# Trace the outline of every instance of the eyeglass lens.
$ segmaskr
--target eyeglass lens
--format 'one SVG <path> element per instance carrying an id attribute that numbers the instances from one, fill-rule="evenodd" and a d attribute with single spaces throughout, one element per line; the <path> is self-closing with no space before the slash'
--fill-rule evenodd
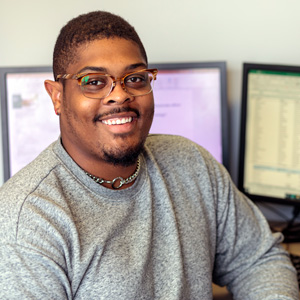
<path id="1" fill-rule="evenodd" d="M 83 93 L 86 97 L 93 98 L 101 99 L 106 97 L 109 95 L 113 88 L 114 83 L 112 77 L 108 75 L 96 74 L 88 74 L 82 78 L 80 83 Z M 130 94 L 134 96 L 139 96 L 147 94 L 151 92 L 153 88 L 153 82 L 154 82 L 152 73 L 148 71 L 143 71 L 128 75 L 123 79 L 122 87 Z"/>

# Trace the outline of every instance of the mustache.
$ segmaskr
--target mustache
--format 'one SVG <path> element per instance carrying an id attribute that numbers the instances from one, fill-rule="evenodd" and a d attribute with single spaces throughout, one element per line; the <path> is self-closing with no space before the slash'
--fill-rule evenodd
<path id="1" fill-rule="evenodd" d="M 133 108 L 128 107 L 124 107 L 122 108 L 114 108 L 107 112 L 100 114 L 99 114 L 94 117 L 93 121 L 96 122 L 105 117 L 116 114 L 126 112 L 134 112 L 139 118 L 140 114 L 138 110 Z"/>

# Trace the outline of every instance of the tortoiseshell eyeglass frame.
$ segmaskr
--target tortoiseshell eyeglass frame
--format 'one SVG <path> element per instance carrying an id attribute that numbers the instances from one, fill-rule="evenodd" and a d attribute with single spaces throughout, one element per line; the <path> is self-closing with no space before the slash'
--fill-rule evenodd
<path id="1" fill-rule="evenodd" d="M 126 92 L 127 90 L 124 82 L 125 78 L 131 75 L 140 73 L 141 72 L 149 72 L 153 75 L 153 80 L 156 80 L 156 77 L 158 73 L 158 69 L 144 69 L 140 70 L 136 70 L 138 71 L 128 73 L 123 76 L 119 78 L 117 78 L 109 74 L 101 73 L 89 73 L 67 74 L 57 75 L 55 81 L 59 81 L 59 79 L 73 79 L 77 80 L 78 84 L 82 87 L 82 91 L 85 96 L 84 90 L 83 85 L 84 87 L 83 80 L 86 76 L 93 76 L 98 75 L 110 77 L 112 79 L 112 83 L 111 88 L 107 95 L 106 96 L 101 98 L 101 99 L 107 97 L 112 91 L 116 85 L 117 82 L 120 81 L 122 87 Z M 151 92 L 152 91 L 152 87 L 151 85 L 151 89 L 148 93 L 137 95 L 140 96 L 145 95 Z M 89 98 L 93 98 L 95 97 L 86 96 Z M 96 96 L 95 99 L 99 99 Z"/>

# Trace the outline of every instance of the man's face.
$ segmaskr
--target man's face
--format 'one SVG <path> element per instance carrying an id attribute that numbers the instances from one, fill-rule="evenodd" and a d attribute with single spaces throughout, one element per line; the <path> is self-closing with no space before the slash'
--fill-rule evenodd
<path id="1" fill-rule="evenodd" d="M 107 162 L 124 165 L 133 164 L 142 147 L 151 127 L 154 111 L 153 93 L 142 96 L 132 96 L 123 90 L 119 81 L 109 96 L 101 100 L 87 98 L 82 92 L 77 80 L 65 80 L 61 104 L 59 108 L 62 143 L 68 152 L 78 164 L 84 168 L 87 161 L 96 163 Z M 128 73 L 147 68 L 146 63 L 140 52 L 139 47 L 134 43 L 124 39 L 114 38 L 94 41 L 78 48 L 78 58 L 75 63 L 70 65 L 67 70 L 68 74 L 101 72 L 109 74 L 118 79 Z"/>

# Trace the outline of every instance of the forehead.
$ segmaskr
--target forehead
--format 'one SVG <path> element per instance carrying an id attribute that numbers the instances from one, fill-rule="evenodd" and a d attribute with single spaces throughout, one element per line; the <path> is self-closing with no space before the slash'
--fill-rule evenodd
<path id="1" fill-rule="evenodd" d="M 143 57 L 139 47 L 135 42 L 128 40 L 120 38 L 112 38 L 108 39 L 101 39 L 86 43 L 78 47 L 75 51 L 75 61 L 68 66 L 68 73 L 76 73 L 80 72 L 84 69 L 88 69 L 88 67 L 97 68 L 102 68 L 108 72 L 121 72 L 127 68 L 133 65 L 142 65 L 147 66 L 145 58 Z"/>

